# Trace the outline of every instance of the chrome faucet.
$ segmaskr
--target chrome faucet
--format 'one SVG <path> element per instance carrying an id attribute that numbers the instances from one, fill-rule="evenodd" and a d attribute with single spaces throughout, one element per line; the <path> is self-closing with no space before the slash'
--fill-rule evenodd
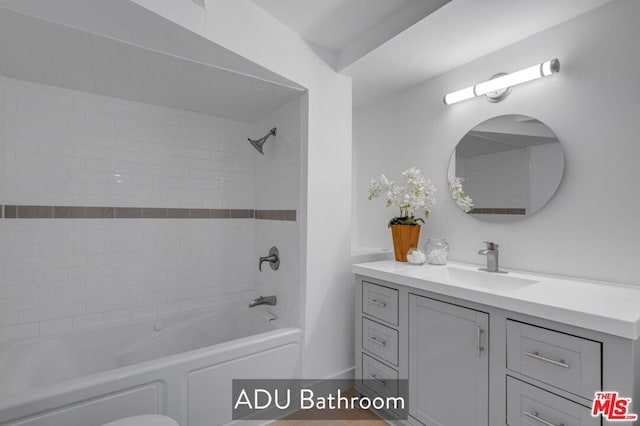
<path id="1" fill-rule="evenodd" d="M 250 301 L 249 306 L 250 307 L 254 307 L 260 305 L 269 305 L 273 306 L 276 305 L 277 299 L 275 295 L 271 296 L 261 296 Z"/>
<path id="2" fill-rule="evenodd" d="M 279 253 L 278 249 L 274 245 L 269 251 L 269 256 L 259 257 L 259 270 L 262 271 L 261 265 L 265 262 L 269 262 L 272 270 L 278 270 L 280 262 Z"/>
<path id="3" fill-rule="evenodd" d="M 487 241 L 483 241 L 486 245 L 486 249 L 479 250 L 478 254 L 487 256 L 487 268 L 478 268 L 482 270 L 489 272 L 503 272 L 499 270 L 499 251 L 498 249 L 499 245 L 493 242 Z"/>

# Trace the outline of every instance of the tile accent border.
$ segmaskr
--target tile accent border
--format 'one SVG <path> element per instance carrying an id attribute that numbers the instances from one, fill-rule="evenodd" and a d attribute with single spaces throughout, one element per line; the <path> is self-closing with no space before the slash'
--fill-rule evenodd
<path id="1" fill-rule="evenodd" d="M 264 210 L 242 209 L 216 209 L 194 208 L 157 208 L 135 207 L 105 207 L 83 206 L 48 206 L 26 205 L 0 205 L 0 218 L 9 219 L 258 219 L 284 221 L 297 221 L 297 210 Z"/>
<path id="2" fill-rule="evenodd" d="M 473 208 L 468 214 L 493 214 L 514 215 L 526 215 L 526 208 Z"/>
<path id="3" fill-rule="evenodd" d="M 271 220 L 294 221 L 297 219 L 296 214 L 297 214 L 296 210 L 255 210 L 255 219 Z"/>

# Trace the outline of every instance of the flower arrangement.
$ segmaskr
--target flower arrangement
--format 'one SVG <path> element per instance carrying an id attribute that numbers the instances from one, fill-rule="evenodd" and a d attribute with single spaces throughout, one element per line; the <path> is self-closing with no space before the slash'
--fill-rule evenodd
<path id="1" fill-rule="evenodd" d="M 402 184 L 397 184 L 390 180 L 383 174 L 377 179 L 373 179 L 370 185 L 368 198 L 371 200 L 383 196 L 386 198 L 386 206 L 390 207 L 394 205 L 400 209 L 400 215 L 392 218 L 388 224 L 389 228 L 393 225 L 411 225 L 415 226 L 426 222 L 420 217 L 415 217 L 416 213 L 420 210 L 424 212 L 425 220 L 429 217 L 432 208 L 435 203 L 435 195 L 436 189 L 431 182 L 423 177 L 420 170 L 415 167 L 412 167 L 402 172 Z"/>
<path id="2" fill-rule="evenodd" d="M 448 184 L 451 195 L 454 200 L 459 207 L 466 213 L 472 210 L 474 206 L 472 198 L 465 194 L 462 186 L 463 178 L 457 177 L 449 173 L 448 178 Z"/>

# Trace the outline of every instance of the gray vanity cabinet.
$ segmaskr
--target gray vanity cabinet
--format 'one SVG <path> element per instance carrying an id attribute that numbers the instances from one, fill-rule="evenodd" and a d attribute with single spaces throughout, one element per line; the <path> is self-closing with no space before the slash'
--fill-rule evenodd
<path id="1" fill-rule="evenodd" d="M 409 325 L 408 329 L 409 357 L 409 412 L 412 417 L 427 425 L 440 426 L 454 426 L 465 425 L 488 426 L 489 386 L 489 369 L 487 340 L 489 317 L 486 313 L 409 293 Z"/>
<path id="2" fill-rule="evenodd" d="M 392 424 L 418 426 L 601 426 L 608 425 L 625 426 L 639 423 L 631 421 L 614 422 L 590 416 L 594 393 L 600 391 L 617 391 L 621 395 L 633 398 L 631 413 L 638 413 L 640 397 L 640 339 L 633 340 L 495 307 L 430 291 L 429 284 L 409 286 L 391 281 L 392 275 L 382 278 L 356 275 L 356 390 L 362 394 L 371 397 L 407 394 L 407 411 L 385 413 L 398 421 Z"/>

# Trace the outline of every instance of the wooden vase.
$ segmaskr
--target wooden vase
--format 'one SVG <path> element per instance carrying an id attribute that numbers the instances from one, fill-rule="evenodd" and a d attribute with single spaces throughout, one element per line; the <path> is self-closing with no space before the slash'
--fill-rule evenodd
<path id="1" fill-rule="evenodd" d="M 418 247 L 419 237 L 421 226 L 417 225 L 392 225 L 391 228 L 394 247 L 395 259 L 400 262 L 407 262 L 407 253 L 412 248 L 417 249 Z"/>

